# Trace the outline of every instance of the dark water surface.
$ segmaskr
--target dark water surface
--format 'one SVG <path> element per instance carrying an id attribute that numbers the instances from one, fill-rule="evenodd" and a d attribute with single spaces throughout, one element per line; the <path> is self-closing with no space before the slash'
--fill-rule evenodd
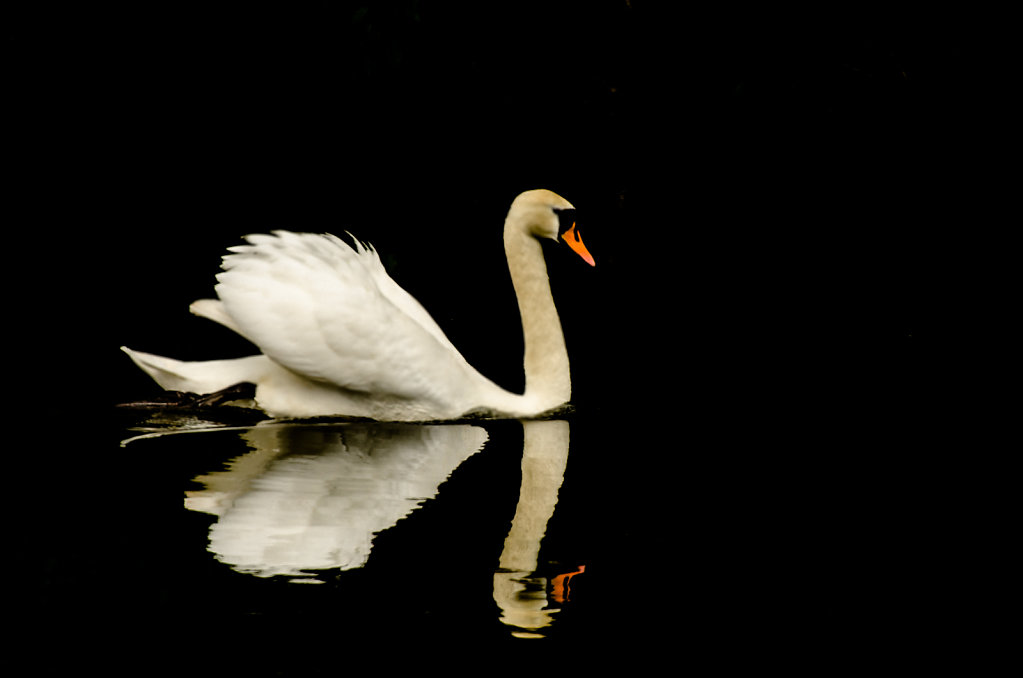
<path id="1" fill-rule="evenodd" d="M 467 628 L 483 628 L 498 638 L 499 620 L 513 636 L 542 637 L 569 599 L 572 575 L 585 567 L 569 547 L 552 544 L 540 559 L 541 544 L 566 475 L 570 426 L 567 421 L 532 421 L 517 425 L 276 424 L 213 432 L 193 432 L 129 442 L 138 453 L 196 457 L 193 463 L 208 470 L 190 481 L 177 522 L 195 552 L 180 554 L 199 575 L 197 591 L 215 583 L 244 588 L 254 598 L 238 610 L 262 615 L 270 590 L 309 615 L 309 601 L 335 601 L 359 631 L 435 633 L 427 624 L 444 623 L 449 634 L 464 635 Z M 299 584 L 321 584 L 315 593 L 306 593 Z M 490 591 L 480 588 L 490 574 Z"/>
<path id="2" fill-rule="evenodd" d="M 432 643 L 453 647 L 584 641 L 604 637 L 636 639 L 663 624 L 651 617 L 650 600 L 661 599 L 658 563 L 638 557 L 650 525 L 635 524 L 636 470 L 611 450 L 586 457 L 599 435 L 584 418 L 532 421 L 475 421 L 433 425 L 336 422 L 274 423 L 234 426 L 164 416 L 158 426 L 117 411 L 118 426 L 97 430 L 79 442 L 91 455 L 76 469 L 62 468 L 54 503 L 36 501 L 43 522 L 33 554 L 41 572 L 32 585 L 42 632 L 76 638 L 101 656 L 122 658 L 119 647 L 144 645 L 165 661 L 203 668 L 278 668 L 286 675 L 327 672 L 337 652 Z"/>
<path id="3" fill-rule="evenodd" d="M 38 568 L 26 581 L 42 633 L 68 639 L 94 661 L 132 666 L 125 649 L 143 646 L 151 660 L 196 671 L 233 670 L 254 675 L 323 675 L 361 653 L 407 663 L 425 646 L 463 660 L 465 648 L 496 648 L 513 658 L 583 649 L 591 659 L 623 654 L 641 666 L 676 655 L 733 666 L 771 663 L 871 665 L 881 653 L 932 652 L 936 641 L 926 620 L 939 612 L 930 557 L 942 505 L 924 489 L 928 467 L 912 455 L 846 447 L 833 437 L 829 448 L 807 449 L 821 440 L 786 425 L 749 421 L 746 436 L 707 420 L 641 421 L 578 410 L 560 419 L 537 421 L 472 421 L 433 425 L 338 422 L 272 423 L 150 432 L 123 415 L 93 460 L 49 502 L 35 498 L 42 544 L 32 554 Z"/>

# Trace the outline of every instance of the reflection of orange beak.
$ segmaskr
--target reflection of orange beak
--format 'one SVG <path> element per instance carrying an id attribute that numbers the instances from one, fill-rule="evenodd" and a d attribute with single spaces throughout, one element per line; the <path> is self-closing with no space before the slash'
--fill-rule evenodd
<path id="1" fill-rule="evenodd" d="M 571 227 L 561 236 L 569 247 L 583 258 L 590 266 L 595 266 L 595 262 L 592 256 L 588 251 L 582 241 L 580 236 L 576 230 L 575 222 Z"/>
<path id="2" fill-rule="evenodd" d="M 580 565 L 576 571 L 563 574 L 556 576 L 552 582 L 552 596 L 556 603 L 564 603 L 569 600 L 570 585 L 570 581 L 572 577 L 585 571 L 585 565 Z"/>

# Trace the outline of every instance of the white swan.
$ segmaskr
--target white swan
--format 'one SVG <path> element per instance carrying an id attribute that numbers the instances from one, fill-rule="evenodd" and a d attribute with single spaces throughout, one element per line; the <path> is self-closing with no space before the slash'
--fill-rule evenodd
<path id="1" fill-rule="evenodd" d="M 507 260 L 523 323 L 525 390 L 521 395 L 504 390 L 470 366 L 420 304 L 389 277 L 372 247 L 356 242 L 352 248 L 336 236 L 283 232 L 245 237 L 249 244 L 230 248 L 215 288 L 219 299 L 199 300 L 191 305 L 192 313 L 217 321 L 252 341 L 263 353 L 240 359 L 186 362 L 121 348 L 164 389 L 207 394 L 241 383 L 254 383 L 256 406 L 274 417 L 353 416 L 399 421 L 451 419 L 476 412 L 516 417 L 531 417 L 567 403 L 571 394 L 569 359 L 539 239 L 559 239 L 558 210 L 575 209 L 567 200 L 549 190 L 532 190 L 515 197 L 505 221 L 504 238 Z M 560 237 L 589 264 L 595 264 L 573 226 Z"/>

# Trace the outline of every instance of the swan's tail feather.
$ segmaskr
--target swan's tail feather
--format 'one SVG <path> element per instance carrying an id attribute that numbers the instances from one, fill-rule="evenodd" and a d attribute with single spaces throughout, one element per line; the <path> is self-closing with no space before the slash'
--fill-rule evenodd
<path id="1" fill-rule="evenodd" d="M 190 305 L 190 312 L 197 316 L 206 318 L 218 323 L 232 330 L 240 335 L 245 336 L 235 322 L 225 310 L 222 302 L 217 299 L 201 299 L 194 302 Z"/>
<path id="2" fill-rule="evenodd" d="M 257 383 L 265 372 L 268 357 L 261 355 L 235 359 L 188 362 L 133 350 L 122 346 L 121 349 L 144 371 L 166 390 L 205 394 L 216 392 L 237 384 L 246 382 Z"/>

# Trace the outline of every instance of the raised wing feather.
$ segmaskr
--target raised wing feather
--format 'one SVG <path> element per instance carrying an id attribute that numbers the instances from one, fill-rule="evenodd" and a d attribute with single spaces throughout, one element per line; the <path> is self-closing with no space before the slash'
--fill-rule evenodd
<path id="1" fill-rule="evenodd" d="M 306 378 L 373 395 L 449 402 L 470 394 L 476 375 L 425 310 L 385 273 L 376 252 L 356 242 L 355 249 L 335 236 L 276 231 L 273 235 L 252 235 L 245 238 L 249 244 L 231 248 L 232 254 L 226 255 L 216 289 L 226 311 L 240 331 L 273 360 Z"/>

